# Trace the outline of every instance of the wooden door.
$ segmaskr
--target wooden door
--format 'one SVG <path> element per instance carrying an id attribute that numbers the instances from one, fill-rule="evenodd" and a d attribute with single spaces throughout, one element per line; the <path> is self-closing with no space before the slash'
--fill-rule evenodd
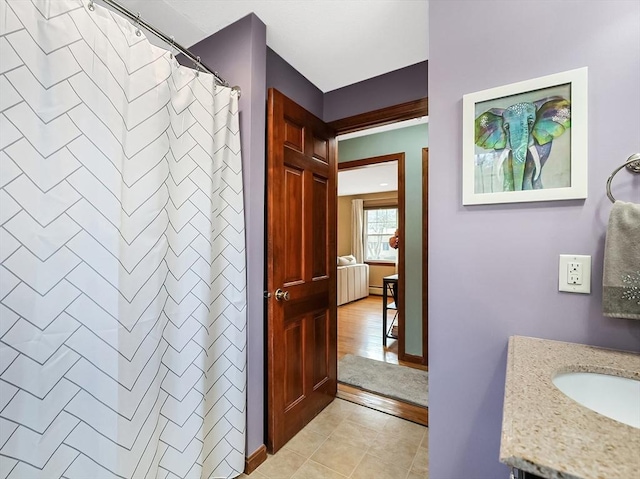
<path id="1" fill-rule="evenodd" d="M 272 453 L 278 450 L 332 401 L 336 394 L 337 383 L 336 266 L 336 143 L 333 129 L 276 90 L 270 89 L 268 94 L 267 255 L 268 314 L 267 329 L 267 366 L 268 448 Z M 276 297 L 276 289 L 281 291 L 280 297 Z"/>

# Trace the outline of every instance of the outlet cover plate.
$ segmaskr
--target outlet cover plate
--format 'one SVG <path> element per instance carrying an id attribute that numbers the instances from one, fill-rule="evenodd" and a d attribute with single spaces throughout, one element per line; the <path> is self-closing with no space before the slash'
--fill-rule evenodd
<path id="1" fill-rule="evenodd" d="M 558 279 L 559 291 L 587 294 L 591 293 L 591 255 L 583 255 L 561 254 L 559 260 L 559 272 Z M 570 262 L 579 262 L 582 266 L 581 270 L 582 279 L 581 284 L 570 284 L 568 281 L 568 267 Z"/>

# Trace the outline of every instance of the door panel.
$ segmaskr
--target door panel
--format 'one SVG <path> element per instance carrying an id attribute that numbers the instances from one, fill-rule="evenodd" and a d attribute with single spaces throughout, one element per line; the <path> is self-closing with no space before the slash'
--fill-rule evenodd
<path id="1" fill-rule="evenodd" d="M 303 233 L 303 171 L 285 166 L 284 171 L 284 185 L 285 197 L 291 199 L 283 205 L 285 209 L 283 227 L 285 231 L 284 237 L 285 245 L 285 250 L 289 253 L 284 256 L 284 278 L 283 282 L 286 285 L 296 282 L 303 281 L 303 256 L 304 252 Z"/>
<path id="2" fill-rule="evenodd" d="M 304 323 L 301 317 L 300 319 L 287 324 L 285 331 L 285 343 L 284 347 L 285 359 L 284 389 L 285 399 L 285 409 L 289 408 L 297 401 L 301 399 L 304 393 L 303 380 L 304 359 L 303 348 L 303 333 Z"/>
<path id="3" fill-rule="evenodd" d="M 285 118 L 285 146 L 293 149 L 300 152 L 304 152 L 304 148 L 303 144 L 304 138 L 304 127 L 295 123 L 289 118 Z"/>
<path id="4" fill-rule="evenodd" d="M 314 357 L 313 385 L 314 389 L 320 386 L 322 382 L 326 380 L 328 376 L 328 351 L 326 347 L 327 343 L 328 316 L 325 311 L 313 317 L 314 325 L 314 339 L 313 343 L 316 353 Z"/>
<path id="5" fill-rule="evenodd" d="M 337 381 L 336 286 L 335 272 L 336 244 L 335 218 L 336 212 L 336 144 L 333 129 L 274 89 L 270 89 L 268 104 L 267 244 L 267 285 L 271 294 L 278 289 L 286 291 L 290 298 L 278 300 L 274 295 L 268 299 L 267 344 L 268 447 L 271 452 L 276 452 L 335 398 Z"/>
<path id="6" fill-rule="evenodd" d="M 312 280 L 325 279 L 328 275 L 328 263 L 327 259 L 328 231 L 327 218 L 328 195 L 327 180 L 313 175 L 313 182 L 312 205 L 312 247 L 313 257 Z"/>
<path id="7" fill-rule="evenodd" d="M 313 157 L 325 163 L 328 163 L 328 141 L 322 138 L 318 138 L 314 136 L 314 140 Z"/>

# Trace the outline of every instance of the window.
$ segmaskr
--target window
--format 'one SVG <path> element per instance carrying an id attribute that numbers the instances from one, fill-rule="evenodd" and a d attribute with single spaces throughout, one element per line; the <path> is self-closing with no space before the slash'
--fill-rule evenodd
<path id="1" fill-rule="evenodd" d="M 380 262 L 396 262 L 397 250 L 389 246 L 389 238 L 393 236 L 398 226 L 398 207 L 384 207 L 382 208 L 369 208 L 364 210 L 364 229 L 365 261 Z"/>

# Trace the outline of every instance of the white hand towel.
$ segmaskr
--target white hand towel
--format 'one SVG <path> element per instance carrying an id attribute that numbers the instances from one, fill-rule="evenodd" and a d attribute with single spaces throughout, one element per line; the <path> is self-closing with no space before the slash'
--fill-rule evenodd
<path id="1" fill-rule="evenodd" d="M 606 237 L 604 257 L 603 292 L 603 316 L 631 319 L 640 319 L 640 205 L 626 202 L 616 201 L 613 206 L 610 216 Z"/>

